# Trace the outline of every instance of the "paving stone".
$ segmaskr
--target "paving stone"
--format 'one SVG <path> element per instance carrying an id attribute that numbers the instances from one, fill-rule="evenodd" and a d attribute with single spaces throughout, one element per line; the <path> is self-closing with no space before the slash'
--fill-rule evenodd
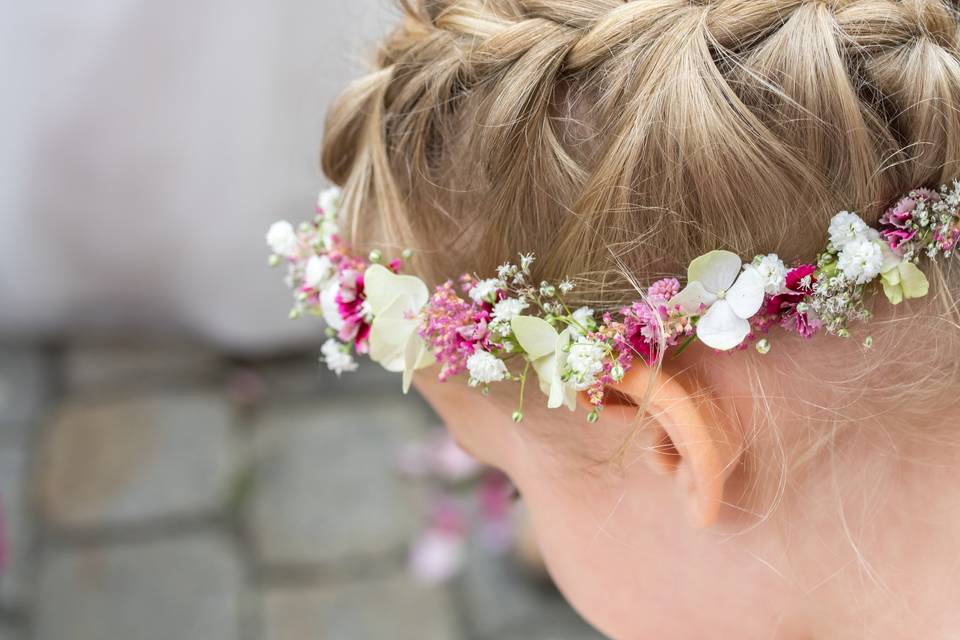
<path id="1" fill-rule="evenodd" d="M 5 529 L 0 535 L 4 535 L 6 542 L 6 569 L 0 572 L 0 605 L 8 609 L 16 609 L 24 607 L 29 597 L 30 526 L 24 498 L 24 482 L 26 471 L 26 453 L 23 448 L 10 446 L 0 446 L 0 491 Z"/>
<path id="2" fill-rule="evenodd" d="M 406 548 L 422 521 L 417 492 L 395 475 L 397 450 L 421 432 L 427 418 L 418 403 L 407 403 L 401 398 L 385 397 L 374 403 L 339 404 L 317 403 L 273 409 L 262 414 L 254 435 L 253 456 L 256 470 L 248 512 L 249 522 L 259 562 L 270 565 L 336 563 L 364 556 L 394 553 Z"/>
<path id="3" fill-rule="evenodd" d="M 233 459 L 230 409 L 218 395 L 201 393 L 158 393 L 114 402 L 71 402 L 63 406 L 44 442 L 40 482 L 43 512 L 49 522 L 60 528 L 71 529 L 130 524 L 153 518 L 184 516 L 215 510 L 222 505 L 229 491 Z"/>
<path id="4" fill-rule="evenodd" d="M 338 377 L 319 362 L 317 355 L 283 357 L 259 364 L 256 368 L 263 381 L 265 394 L 269 400 L 283 400 L 294 397 L 333 397 L 349 394 L 379 392 L 394 393 L 400 386 L 400 380 L 396 375 L 370 363 L 359 368 L 356 372 Z"/>
<path id="5" fill-rule="evenodd" d="M 555 588 L 545 578 L 533 577 L 509 556 L 494 557 L 474 546 L 470 546 L 466 567 L 456 586 L 460 592 L 467 624 L 474 636 L 483 640 L 523 639 L 528 640 L 579 640 L 604 638 L 589 627 L 570 607 Z"/>
<path id="6" fill-rule="evenodd" d="M 344 586 L 304 589 L 298 588 L 269 589 L 264 595 L 263 640 L 455 640 L 462 637 L 458 631 L 453 607 L 448 594 L 441 589 L 424 587 L 414 584 L 405 576 L 381 580 L 360 582 Z"/>
<path id="7" fill-rule="evenodd" d="M 20 628 L 8 623 L 0 621 L 0 640 L 22 640 L 24 636 Z"/>
<path id="8" fill-rule="evenodd" d="M 46 553 L 41 563 L 34 633 L 34 640 L 168 640 L 176 639 L 237 640 L 240 630 L 243 572 L 230 546 L 213 533 L 186 538 L 170 538 L 152 542 L 52 550 Z"/>
<path id="9" fill-rule="evenodd" d="M 64 353 L 63 376 L 66 392 L 73 394 L 100 395 L 133 389 L 154 388 L 160 386 L 179 386 L 220 380 L 222 360 L 218 354 L 193 344 L 112 344 L 82 344 L 73 346 Z"/>
<path id="10" fill-rule="evenodd" d="M 28 438 L 29 430 L 35 425 L 51 395 L 53 384 L 50 360 L 45 351 L 39 348 L 16 346 L 0 346 L 0 443 L 23 445 Z"/>

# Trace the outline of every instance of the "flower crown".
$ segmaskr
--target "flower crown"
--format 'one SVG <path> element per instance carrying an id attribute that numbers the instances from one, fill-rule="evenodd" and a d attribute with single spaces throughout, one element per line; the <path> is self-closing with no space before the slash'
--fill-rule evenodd
<path id="1" fill-rule="evenodd" d="M 366 354 L 390 371 L 403 373 L 403 391 L 408 391 L 414 371 L 439 363 L 441 381 L 467 371 L 470 385 L 487 389 L 493 383 L 511 381 L 520 383 L 520 405 L 513 418 L 523 420 L 523 397 L 532 369 L 550 408 L 565 406 L 574 411 L 578 392 L 585 392 L 593 408 L 587 417 L 595 422 L 602 407 L 605 385 L 620 381 L 638 359 L 650 365 L 671 349 L 678 353 L 697 340 L 720 352 L 746 348 L 750 342 L 763 355 L 772 349 L 767 334 L 775 325 L 808 338 L 820 333 L 849 338 L 851 323 L 871 318 L 864 298 L 880 289 L 892 304 L 928 295 L 928 280 L 917 265 L 922 258 L 950 257 L 960 242 L 960 180 L 950 188 L 913 190 L 880 218 L 880 229 L 871 228 L 857 213 L 842 211 L 829 224 L 828 244 L 813 263 L 788 266 L 775 254 L 757 256 L 747 265 L 734 253 L 717 249 L 695 259 L 689 266 L 685 287 L 676 277 L 655 281 L 637 302 L 601 314 L 589 307 L 570 308 L 564 299 L 574 288 L 573 282 L 531 282 L 532 253 L 498 267 L 495 277 L 482 278 L 467 273 L 436 288 L 431 294 L 421 278 L 401 274 L 402 260 L 386 261 L 378 250 L 363 259 L 349 254 L 338 233 L 339 189 L 322 192 L 314 219 L 295 228 L 285 220 L 273 224 L 267 235 L 272 265 L 288 264 L 286 283 L 296 292 L 292 318 L 307 314 L 322 316 L 328 326 L 321 360 L 338 375 L 358 368 L 353 353 Z"/>

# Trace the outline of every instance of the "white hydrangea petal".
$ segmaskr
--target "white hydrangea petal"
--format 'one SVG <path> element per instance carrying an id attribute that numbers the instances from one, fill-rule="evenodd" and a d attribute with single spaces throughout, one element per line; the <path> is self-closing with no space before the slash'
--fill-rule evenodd
<path id="1" fill-rule="evenodd" d="M 552 409 L 566 406 L 571 411 L 575 411 L 577 403 L 577 392 L 573 387 L 562 380 L 562 372 L 566 347 L 571 343 L 574 334 L 571 329 L 567 327 L 558 337 L 556 344 L 553 369 L 547 406 Z"/>
<path id="2" fill-rule="evenodd" d="M 393 372 L 403 372 L 405 365 L 405 358 L 407 343 L 411 335 L 418 330 L 420 322 L 418 318 L 407 318 L 407 312 L 413 308 L 414 302 L 408 295 L 401 295 L 375 317 L 371 326 L 369 338 L 369 353 L 371 360 L 378 363 L 387 370 Z"/>
<path id="3" fill-rule="evenodd" d="M 680 310 L 686 314 L 699 314 L 701 304 L 709 307 L 718 299 L 716 295 L 706 290 L 702 284 L 698 281 L 692 281 L 684 289 L 670 300 L 668 305 L 671 309 L 679 306 Z"/>
<path id="4" fill-rule="evenodd" d="M 742 318 L 747 319 L 751 318 L 761 309 L 765 296 L 765 280 L 754 267 L 748 267 L 740 275 L 736 282 L 726 293 L 726 300 L 735 314 Z"/>
<path id="5" fill-rule="evenodd" d="M 332 281 L 322 292 L 320 298 L 322 315 L 326 324 L 335 331 L 339 331 L 343 326 L 344 322 L 340 315 L 339 309 L 336 300 L 340 287 L 338 281 Z"/>
<path id="6" fill-rule="evenodd" d="M 741 258 L 734 253 L 723 250 L 714 250 L 693 260 L 688 269 L 688 283 L 700 282 L 706 291 L 715 294 L 725 290 L 734 284 L 743 264 Z"/>
<path id="7" fill-rule="evenodd" d="M 706 346 L 723 351 L 729 350 L 739 346 L 750 332 L 750 325 L 748 321 L 736 314 L 729 303 L 725 300 L 720 300 L 713 305 L 697 324 L 697 336 Z"/>
<path id="8" fill-rule="evenodd" d="M 426 304 L 429 298 L 429 294 L 426 284 L 418 277 L 407 275 L 398 275 L 381 265 L 371 265 L 364 273 L 364 294 L 374 317 L 379 315 L 399 297 L 404 296 L 408 297 L 410 301 L 409 311 L 417 312 Z"/>
<path id="9" fill-rule="evenodd" d="M 402 389 L 404 394 L 408 393 L 413 380 L 413 373 L 417 370 L 432 366 L 436 361 L 434 356 L 429 350 L 427 343 L 415 331 L 409 335 L 404 351 L 404 362 L 402 380 Z"/>
<path id="10" fill-rule="evenodd" d="M 511 325 L 514 335 L 522 348 L 529 356 L 531 361 L 539 359 L 549 354 L 554 354 L 559 334 L 553 326 L 541 318 L 532 316 L 517 316 L 512 319 Z"/>
<path id="11" fill-rule="evenodd" d="M 549 397 L 556 367 L 557 361 L 555 354 L 552 351 L 550 354 L 530 362 L 538 377 L 539 388 L 543 394 Z"/>

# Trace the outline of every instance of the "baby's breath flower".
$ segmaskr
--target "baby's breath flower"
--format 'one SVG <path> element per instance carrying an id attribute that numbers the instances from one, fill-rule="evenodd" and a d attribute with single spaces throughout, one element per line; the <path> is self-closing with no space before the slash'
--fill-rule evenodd
<path id="1" fill-rule="evenodd" d="M 506 298 L 496 303 L 493 310 L 493 321 L 500 323 L 508 323 L 515 317 L 519 315 L 530 306 L 527 302 L 518 298 Z"/>
<path id="2" fill-rule="evenodd" d="M 864 238 L 849 242 L 841 251 L 838 258 L 838 267 L 848 279 L 852 280 L 858 284 L 864 284 L 873 280 L 879 275 L 883 262 L 883 256 L 882 251 L 878 243 Z"/>
<path id="3" fill-rule="evenodd" d="M 475 386 L 482 384 L 486 384 L 503 381 L 508 376 L 508 371 L 504 362 L 488 352 L 480 350 L 476 352 L 468 358 L 466 365 L 469 372 L 470 380 L 470 385 Z"/>
<path id="4" fill-rule="evenodd" d="M 520 254 L 520 268 L 524 273 L 528 273 L 530 269 L 535 260 L 535 255 L 531 253 L 529 254 Z"/>
<path id="5" fill-rule="evenodd" d="M 842 211 L 833 217 L 828 230 L 830 241 L 837 251 L 841 251 L 851 242 L 862 239 L 869 228 L 859 215 L 848 211 Z"/>
<path id="6" fill-rule="evenodd" d="M 561 294 L 565 295 L 569 293 L 574 289 L 574 284 L 568 279 L 566 279 L 560 283 L 559 287 Z"/>
<path id="7" fill-rule="evenodd" d="M 353 356 L 349 353 L 348 346 L 341 343 L 336 340 L 331 338 L 326 341 L 321 349 L 322 356 L 320 361 L 325 362 L 329 369 L 339 376 L 343 373 L 356 371 L 358 366 Z"/>
<path id="8" fill-rule="evenodd" d="M 492 303 L 495 298 L 496 292 L 504 287 L 504 283 L 500 280 L 492 278 L 478 281 L 470 291 L 469 295 L 472 300 L 477 303 L 485 302 Z"/>

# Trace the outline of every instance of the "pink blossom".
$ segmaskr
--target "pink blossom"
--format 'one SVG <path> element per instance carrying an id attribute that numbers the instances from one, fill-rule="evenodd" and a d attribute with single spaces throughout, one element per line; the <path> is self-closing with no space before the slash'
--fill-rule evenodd
<path id="1" fill-rule="evenodd" d="M 491 318 L 492 307 L 486 303 L 478 304 L 459 297 L 451 280 L 436 288 L 425 310 L 426 321 L 419 335 L 428 343 L 441 366 L 440 379 L 445 380 L 464 371 L 468 359 L 477 349 L 490 350 L 495 346 L 488 329 Z"/>
<path id="2" fill-rule="evenodd" d="M 771 297 L 767 302 L 766 313 L 774 321 L 778 321 L 780 325 L 787 329 L 799 333 L 805 337 L 811 337 L 823 326 L 818 319 L 808 313 L 802 313 L 797 310 L 798 305 L 813 292 L 813 286 L 816 281 L 815 275 L 817 268 L 813 265 L 802 265 L 787 272 L 786 287 L 791 293 L 786 293 Z"/>

